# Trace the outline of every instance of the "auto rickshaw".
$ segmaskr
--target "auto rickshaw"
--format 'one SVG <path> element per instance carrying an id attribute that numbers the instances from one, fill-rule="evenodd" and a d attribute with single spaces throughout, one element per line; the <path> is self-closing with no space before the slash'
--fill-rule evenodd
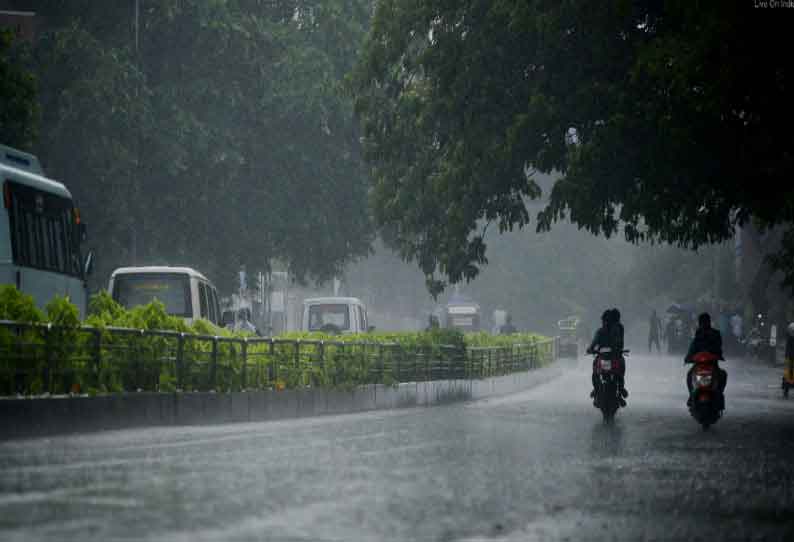
<path id="1" fill-rule="evenodd" d="M 794 387 L 794 322 L 788 325 L 787 330 L 787 337 L 785 353 L 785 357 L 784 372 L 781 384 L 784 398 L 788 398 L 789 390 Z"/>

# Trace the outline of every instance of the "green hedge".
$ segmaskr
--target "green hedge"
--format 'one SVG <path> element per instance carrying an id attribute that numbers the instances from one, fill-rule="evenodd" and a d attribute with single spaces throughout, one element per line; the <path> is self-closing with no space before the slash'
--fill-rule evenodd
<path id="1" fill-rule="evenodd" d="M 30 297 L 20 293 L 12 286 L 1 286 L 0 291 L 0 319 L 38 324 L 34 327 L 0 327 L 0 395 L 85 393 L 94 394 L 140 391 L 279 389 L 313 386 L 348 389 L 365 383 L 393 384 L 411 379 L 476 378 L 539 366 L 552 361 L 551 341 L 534 333 L 496 336 L 485 333 L 464 334 L 453 330 L 438 329 L 422 332 L 383 332 L 347 335 L 293 332 L 267 340 L 225 330 L 201 319 L 189 326 L 183 319 L 167 315 L 163 304 L 157 301 L 126 311 L 104 291 L 90 298 L 88 319 L 81 324 L 76 307 L 63 298 L 56 298 L 41 312 Z"/>

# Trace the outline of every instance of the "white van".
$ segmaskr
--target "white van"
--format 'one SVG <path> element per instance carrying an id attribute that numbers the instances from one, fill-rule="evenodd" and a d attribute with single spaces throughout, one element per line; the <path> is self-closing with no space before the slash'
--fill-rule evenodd
<path id="1" fill-rule="evenodd" d="M 305 299 L 303 305 L 302 331 L 318 331 L 347 334 L 368 332 L 372 330 L 368 323 L 366 307 L 360 299 L 352 297 L 322 297 Z"/>
<path id="2" fill-rule="evenodd" d="M 216 288 L 208 279 L 196 270 L 186 267 L 152 266 L 150 267 L 130 267 L 118 268 L 112 273 L 109 283 L 108 290 L 113 299 L 128 309 L 140 305 L 147 304 L 156 298 L 165 304 L 168 314 L 183 318 L 189 323 L 200 318 L 207 320 L 216 325 L 220 325 L 222 315 L 219 304 Z"/>

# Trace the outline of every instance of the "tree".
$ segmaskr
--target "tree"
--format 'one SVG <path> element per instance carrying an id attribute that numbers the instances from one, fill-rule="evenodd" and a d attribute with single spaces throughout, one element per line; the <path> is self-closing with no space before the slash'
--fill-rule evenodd
<path id="1" fill-rule="evenodd" d="M 45 25 L 36 46 L 36 68 L 45 84 L 39 97 L 44 113 L 41 157 L 55 176 L 65 181 L 79 201 L 101 264 L 97 274 L 103 282 L 113 267 L 135 263 L 180 263 L 200 268 L 225 289 L 232 289 L 240 265 L 259 270 L 275 259 L 286 264 L 298 279 L 326 280 L 339 272 L 346 263 L 368 252 L 372 236 L 366 205 L 367 185 L 350 98 L 345 95 L 340 82 L 353 63 L 368 20 L 365 1 L 170 0 L 142 3 L 136 48 L 131 4 L 107 6 L 82 0 L 74 5 L 52 0 L 41 2 Z"/>
<path id="2" fill-rule="evenodd" d="M 592 326 L 606 307 L 619 306 L 628 325 L 638 318 L 643 322 L 653 297 L 678 298 L 692 290 L 681 287 L 691 281 L 699 257 L 674 247 L 664 251 L 664 256 L 642 265 L 661 250 L 635 246 L 622 239 L 596 238 L 570 224 L 560 224 L 549 232 L 514 231 L 499 235 L 489 231 L 487 238 L 490 263 L 469 283 L 462 287 L 462 292 L 478 302 L 483 310 L 481 324 L 489 330 L 494 309 L 508 310 L 518 328 L 547 333 L 557 333 L 557 319 L 576 314 Z M 346 277 L 348 284 L 355 285 L 354 294 L 364 296 L 378 328 L 384 325 L 379 321 L 385 317 L 396 323 L 399 317 L 414 317 L 422 328 L 426 325 L 428 312 L 449 300 L 443 294 L 434 301 L 423 286 L 424 277 L 416 266 L 401 261 L 380 243 L 376 243 L 375 254 L 349 268 Z M 662 274 L 681 262 L 689 265 L 680 282 Z M 541 187 L 553 185 L 553 179 L 539 174 L 535 179 Z M 528 204 L 528 211 L 534 214 L 543 208 L 545 200 Z M 701 260 L 697 278 L 711 271 L 711 265 L 703 266 Z"/>
<path id="3" fill-rule="evenodd" d="M 38 108 L 35 99 L 35 81 L 32 75 L 22 67 L 19 61 L 19 52 L 14 48 L 13 37 L 11 32 L 0 29 L 0 143 L 22 149 L 29 150 L 35 135 L 35 130 Z"/>
<path id="4" fill-rule="evenodd" d="M 792 64 L 778 50 L 778 36 L 785 32 L 785 17 L 741 3 L 622 1 L 591 3 L 512 0 L 412 1 L 383 0 L 379 5 L 352 83 L 374 179 L 373 198 L 376 223 L 392 232 L 403 257 L 416 260 L 436 290 L 444 284 L 433 276 L 437 272 L 452 282 L 473 278 L 486 261 L 482 228 L 494 222 L 501 232 L 528 225 L 530 217 L 523 202 L 540 194 L 532 173 L 557 171 L 563 175 L 551 191 L 549 203 L 538 216 L 538 230 L 548 230 L 554 222 L 567 219 L 593 233 L 610 236 L 620 232 L 630 241 L 662 241 L 692 248 L 730 238 L 736 225 L 752 220 L 767 226 L 794 221 L 794 186 L 790 183 L 794 160 L 788 134 L 793 123 Z M 788 264 L 788 276 L 794 278 L 794 264 Z"/>

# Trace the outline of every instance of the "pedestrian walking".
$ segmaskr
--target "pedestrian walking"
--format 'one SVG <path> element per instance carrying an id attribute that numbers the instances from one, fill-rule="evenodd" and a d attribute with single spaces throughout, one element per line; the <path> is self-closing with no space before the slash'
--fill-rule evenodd
<path id="1" fill-rule="evenodd" d="M 662 328 L 661 321 L 654 308 L 649 320 L 649 331 L 648 346 L 649 352 L 652 352 L 652 346 L 655 344 L 659 353 L 661 353 L 660 336 L 661 336 Z"/>

